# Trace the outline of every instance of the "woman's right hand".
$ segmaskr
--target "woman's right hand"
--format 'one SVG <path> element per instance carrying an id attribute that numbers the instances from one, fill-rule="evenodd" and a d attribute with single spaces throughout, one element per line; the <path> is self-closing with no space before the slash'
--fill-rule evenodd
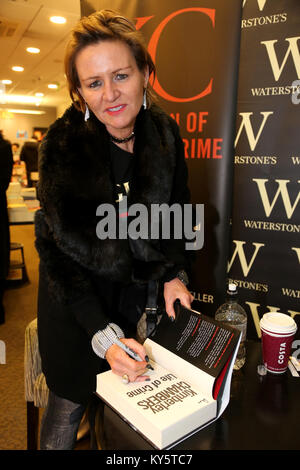
<path id="1" fill-rule="evenodd" d="M 132 338 L 122 338 L 120 341 L 136 352 L 142 360 L 141 362 L 133 359 L 124 351 L 116 344 L 114 344 L 108 348 L 107 352 L 105 357 L 109 364 L 111 368 L 112 372 L 122 377 L 126 373 L 130 382 L 138 382 L 143 381 L 149 379 L 149 376 L 143 375 L 147 370 L 147 361 L 145 360 L 146 352 L 142 345 Z"/>

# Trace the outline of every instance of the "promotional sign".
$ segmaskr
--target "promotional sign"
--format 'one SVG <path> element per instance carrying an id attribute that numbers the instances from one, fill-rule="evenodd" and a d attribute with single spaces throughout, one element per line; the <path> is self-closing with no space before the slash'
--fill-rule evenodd
<path id="1" fill-rule="evenodd" d="M 133 19 L 145 38 L 148 49 L 157 68 L 157 75 L 153 87 L 158 97 L 158 104 L 175 119 L 180 128 L 185 148 L 185 156 L 189 171 L 189 183 L 193 203 L 204 204 L 204 246 L 198 253 L 190 286 L 201 312 L 213 315 L 220 303 L 224 301 L 230 240 L 230 227 L 233 161 L 233 150 L 235 130 L 236 100 L 240 40 L 241 0 L 164 0 L 130 1 L 124 0 L 90 0 L 81 2 L 82 16 L 104 8 L 113 9 Z"/>
<path id="2" fill-rule="evenodd" d="M 234 194 L 231 251 L 228 264 L 229 276 L 238 286 L 240 299 L 248 315 L 248 337 L 256 338 L 260 336 L 259 319 L 268 311 L 279 311 L 291 315 L 297 323 L 300 315 L 300 122 L 300 2 L 296 0 L 245 0 L 243 9 L 237 116 L 235 147 Z"/>

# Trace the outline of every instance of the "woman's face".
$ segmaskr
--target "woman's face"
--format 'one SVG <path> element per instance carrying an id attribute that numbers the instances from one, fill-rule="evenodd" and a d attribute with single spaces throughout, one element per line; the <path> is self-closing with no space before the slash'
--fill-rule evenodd
<path id="1" fill-rule="evenodd" d="M 104 41 L 99 43 L 87 46 L 78 53 L 75 64 L 81 86 L 78 90 L 90 108 L 96 116 L 106 127 L 109 133 L 116 137 L 121 138 L 127 137 L 133 130 L 136 117 L 142 105 L 144 88 L 146 88 L 148 79 L 148 69 L 143 73 L 138 68 L 134 57 L 128 45 L 120 41 Z"/>

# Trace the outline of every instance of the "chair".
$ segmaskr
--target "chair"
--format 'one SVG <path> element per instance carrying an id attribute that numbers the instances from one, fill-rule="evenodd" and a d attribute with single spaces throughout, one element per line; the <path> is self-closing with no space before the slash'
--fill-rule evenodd
<path id="1" fill-rule="evenodd" d="M 24 372 L 24 378 L 25 398 L 27 405 L 27 450 L 38 450 L 39 408 L 44 408 L 47 406 L 49 391 L 44 374 L 43 375 L 39 350 L 37 328 L 37 317 L 27 325 L 25 332 Z M 92 421 L 92 410 L 87 410 L 82 419 L 77 435 L 77 441 L 84 437 L 90 430 Z"/>
<path id="2" fill-rule="evenodd" d="M 7 278 L 7 282 L 9 282 L 11 286 L 13 284 L 11 283 L 17 284 L 21 284 L 25 283 L 29 280 L 26 268 L 24 253 L 24 248 L 23 244 L 14 242 L 10 242 L 10 252 L 15 251 L 20 251 L 20 254 L 19 259 L 11 259 L 10 261 L 10 265 L 9 274 Z M 21 270 L 21 277 L 17 276 L 18 277 L 15 277 L 15 273 L 20 270 Z"/>
<path id="3" fill-rule="evenodd" d="M 36 450 L 38 447 L 39 409 L 47 406 L 49 390 L 46 383 L 44 374 L 42 373 L 41 362 L 39 351 L 37 331 L 37 319 L 33 319 L 27 326 L 25 330 L 25 343 L 24 366 L 24 376 L 25 398 L 27 405 L 27 450 Z"/>

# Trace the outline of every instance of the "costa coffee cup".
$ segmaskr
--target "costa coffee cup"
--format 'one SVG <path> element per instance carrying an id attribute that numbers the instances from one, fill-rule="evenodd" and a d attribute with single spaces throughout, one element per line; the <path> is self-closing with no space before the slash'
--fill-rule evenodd
<path id="1" fill-rule="evenodd" d="M 297 326 L 294 320 L 288 315 L 278 312 L 269 312 L 264 314 L 260 321 L 260 325 L 262 336 L 262 347 L 263 361 L 266 369 L 271 373 L 280 374 L 285 372 L 287 368 L 290 354 L 292 341 L 297 330 Z"/>

